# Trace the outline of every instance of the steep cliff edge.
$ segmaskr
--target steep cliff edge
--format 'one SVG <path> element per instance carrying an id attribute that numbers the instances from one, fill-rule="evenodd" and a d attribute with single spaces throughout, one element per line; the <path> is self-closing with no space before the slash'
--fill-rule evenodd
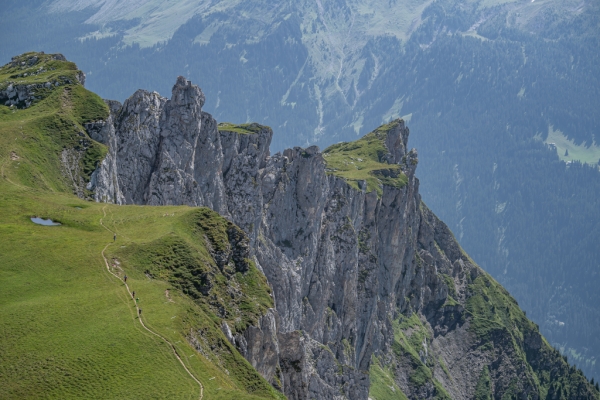
<path id="1" fill-rule="evenodd" d="M 250 255 L 273 289 L 275 304 L 255 325 L 234 336 L 225 322 L 222 330 L 257 370 L 291 399 L 329 398 L 333 399 L 436 398 L 598 398 L 598 392 L 541 337 L 536 326 L 525 318 L 514 299 L 464 253 L 447 227 L 421 202 L 415 171 L 418 162 L 416 150 L 408 150 L 408 129 L 397 119 L 355 142 L 335 145 L 320 153 L 316 147 L 291 149 L 270 156 L 271 129 L 257 124 L 219 124 L 203 110 L 204 96 L 199 88 L 179 76 L 170 99 L 140 89 L 122 105 L 110 102 L 111 115 L 99 129 L 87 131 L 94 139 L 107 145 L 109 152 L 88 185 L 96 200 L 121 204 L 186 205 L 210 207 L 242 228 L 249 236 Z"/>

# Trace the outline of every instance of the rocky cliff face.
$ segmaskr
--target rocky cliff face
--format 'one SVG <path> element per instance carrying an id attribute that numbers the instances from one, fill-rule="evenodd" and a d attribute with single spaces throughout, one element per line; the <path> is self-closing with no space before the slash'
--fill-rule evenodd
<path id="1" fill-rule="evenodd" d="M 374 147 L 368 158 L 352 153 L 363 143 L 338 149 L 337 161 L 353 168 L 343 173 L 333 164 L 331 153 L 321 154 L 317 147 L 291 149 L 270 156 L 271 129 L 257 124 L 219 124 L 203 110 L 204 96 L 199 88 L 179 76 L 169 100 L 157 94 L 139 90 L 122 105 L 110 103 L 111 117 L 97 129 L 90 129 L 91 137 L 109 146 L 109 154 L 93 175 L 88 189 L 94 190 L 96 200 L 121 204 L 182 204 L 210 207 L 241 227 L 250 237 L 250 253 L 272 286 L 276 305 L 255 326 L 234 337 L 225 322 L 221 329 L 261 374 L 291 399 L 380 399 L 404 394 L 410 398 L 473 398 L 478 392 L 499 398 L 509 393 L 520 398 L 559 398 L 567 391 L 570 398 L 591 398 L 598 393 L 545 342 L 534 325 L 526 319 L 512 298 L 462 251 L 448 228 L 421 203 L 416 176 L 417 151 L 408 151 L 408 130 L 400 119 L 376 130 L 364 144 Z M 349 174 L 366 169 L 370 167 L 367 180 Z"/>

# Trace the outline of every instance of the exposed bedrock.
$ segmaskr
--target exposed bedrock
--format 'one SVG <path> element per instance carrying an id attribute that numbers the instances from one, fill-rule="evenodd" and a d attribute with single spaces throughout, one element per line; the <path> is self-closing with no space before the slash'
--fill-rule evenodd
<path id="1" fill-rule="evenodd" d="M 408 130 L 401 119 L 389 124 L 381 139 L 385 150 L 379 155 L 380 162 L 398 166 L 407 181 L 403 186 L 381 185 L 381 192 L 367 192 L 367 182 L 358 182 L 358 188 L 326 168 L 326 159 L 317 147 L 289 149 L 271 156 L 269 152 L 272 129 L 256 124 L 218 124 L 210 114 L 202 111 L 205 97 L 199 88 L 180 76 L 174 85 L 171 100 L 140 89 L 122 105 L 110 103 L 111 117 L 93 136 L 109 146 L 109 154 L 94 175 L 93 185 L 96 201 L 132 204 L 207 206 L 222 214 L 248 233 L 250 254 L 269 280 L 277 306 L 243 334 L 228 337 L 260 373 L 291 399 L 368 399 L 371 378 L 369 372 L 374 360 L 393 371 L 394 384 L 410 398 L 431 398 L 445 394 L 457 399 L 472 398 L 485 367 L 490 371 L 493 395 L 511 390 L 538 398 L 537 368 L 526 352 L 536 356 L 538 364 L 558 362 L 556 355 L 541 355 L 540 346 L 551 352 L 534 328 L 516 341 L 513 334 L 495 331 L 484 339 L 471 327 L 472 315 L 465 310 L 478 276 L 496 285 L 461 249 L 450 231 L 420 200 L 416 150 L 408 150 Z M 401 316 L 418 315 L 425 333 L 417 355 L 404 355 L 396 327 Z M 414 373 L 423 367 L 427 382 L 417 382 Z M 483 343 L 492 343 L 491 348 L 482 348 Z M 385 175 L 394 169 L 378 171 Z"/>

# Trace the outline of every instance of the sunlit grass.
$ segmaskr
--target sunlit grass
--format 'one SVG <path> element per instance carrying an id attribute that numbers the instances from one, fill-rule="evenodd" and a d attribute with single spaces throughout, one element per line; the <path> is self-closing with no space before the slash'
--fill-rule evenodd
<path id="1" fill-rule="evenodd" d="M 378 195 L 382 194 L 384 185 L 399 188 L 405 187 L 408 178 L 401 170 L 399 165 L 382 162 L 382 157 L 389 152 L 384 144 L 388 131 L 394 128 L 398 121 L 394 121 L 389 124 L 383 126 L 368 134 L 356 141 L 348 143 L 339 143 L 331 146 L 324 150 L 323 155 L 327 165 L 326 172 L 343 178 L 353 187 L 360 190 L 364 189 L 368 192 L 376 191 Z M 362 187 L 364 181 L 367 187 Z"/>
<path id="2" fill-rule="evenodd" d="M 0 184 L 0 238 L 0 318 L 2 322 L 0 346 L 0 398 L 198 398 L 199 388 L 179 364 L 168 345 L 143 330 L 137 321 L 134 305 L 123 284 L 107 272 L 101 256 L 102 248 L 113 240 L 112 234 L 100 225 L 103 205 L 79 200 L 69 195 L 19 188 L 1 179 Z M 256 398 L 248 393 L 271 398 L 277 394 L 228 343 L 219 330 L 217 319 L 167 282 L 147 278 L 142 271 L 131 266 L 121 271 L 129 276 L 128 282 L 135 292 L 147 324 L 174 344 L 190 369 L 205 385 L 205 398 Z M 150 241 L 181 228 L 181 217 L 191 210 L 187 207 L 152 207 L 107 205 L 105 224 L 117 233 L 117 241 L 109 246 L 107 254 L 131 245 Z M 186 339 L 190 329 L 204 330 L 208 341 L 221 345 L 220 356 L 206 358 L 189 345 Z M 33 224 L 28 218 L 33 215 L 48 217 L 64 224 L 50 227 Z"/>

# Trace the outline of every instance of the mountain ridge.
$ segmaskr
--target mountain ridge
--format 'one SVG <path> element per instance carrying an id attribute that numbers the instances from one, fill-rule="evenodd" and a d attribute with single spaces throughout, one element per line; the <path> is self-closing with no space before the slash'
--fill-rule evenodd
<path id="1" fill-rule="evenodd" d="M 181 280 L 179 274 L 203 268 L 201 262 L 180 260 L 186 245 L 171 232 L 156 241 L 114 252 L 113 259 L 138 270 L 133 278 L 163 277 L 184 292 L 207 302 L 223 335 L 269 383 L 291 398 L 386 399 L 381 383 L 387 379 L 408 398 L 471 398 L 478 393 L 484 396 L 519 396 L 527 392 L 532 398 L 598 398 L 598 391 L 547 342 L 506 291 L 474 263 L 458 244 L 449 228 L 426 207 L 419 196 L 419 181 L 415 176 L 418 160 L 416 150 L 408 150 L 408 129 L 401 119 L 379 128 L 362 141 L 337 145 L 320 154 L 318 147 L 288 149 L 270 156 L 269 145 L 274 131 L 260 124 L 220 124 L 202 109 L 206 99 L 200 89 L 182 76 L 174 84 L 171 99 L 140 89 L 122 105 L 108 100 L 100 113 L 75 118 L 69 130 L 41 128 L 28 147 L 15 148 L 12 120 L 26 113 L 43 113 L 49 105 L 58 109 L 58 114 L 79 109 L 76 102 L 54 103 L 58 94 L 87 93 L 80 82 L 74 80 L 32 102 L 2 107 L 3 138 L 12 141 L 2 148 L 12 176 L 20 177 L 21 183 L 35 189 L 45 180 L 60 179 L 48 169 L 60 170 L 62 183 L 49 188 L 104 202 L 164 205 L 170 204 L 207 205 L 232 221 L 228 222 L 211 211 L 195 212 L 212 217 L 192 223 L 196 230 L 184 234 L 207 247 L 216 273 L 230 278 L 249 268 L 264 273 L 273 294 L 274 309 L 267 300 L 258 306 L 259 314 L 244 314 L 255 302 L 224 305 L 204 297 L 208 281 Z M 83 139 L 105 145 L 107 151 L 90 176 L 60 155 L 66 150 L 87 151 Z M 206 328 L 198 329 L 192 319 L 185 339 L 200 354 L 210 357 L 219 339 L 210 332 L 212 343 L 205 343 Z M 82 138 L 78 141 L 64 141 L 46 153 L 52 167 L 45 170 L 33 157 L 38 145 L 61 136 Z M 368 182 L 363 175 L 346 175 L 350 164 L 358 170 L 367 160 Z M 247 382 L 236 375 L 251 390 L 255 385 L 267 396 L 273 395 L 258 380 Z M 80 179 L 72 180 L 68 174 L 81 176 L 87 192 L 80 191 Z M 28 169 L 35 180 L 28 180 L 18 169 Z M 94 105 L 98 97 L 88 94 L 82 97 Z M 23 55 L 25 64 L 36 55 Z M 238 306 L 243 316 L 234 316 Z M 19 158 L 9 157 L 16 149 Z"/>
<path id="2" fill-rule="evenodd" d="M 272 156 L 268 155 L 272 131 L 264 126 L 249 134 L 220 129 L 212 117 L 201 110 L 205 98 L 199 88 L 180 76 L 173 88 L 172 100 L 158 99 L 157 94 L 138 90 L 104 127 L 109 143 L 119 139 L 119 149 L 108 147 L 112 166 L 102 163 L 97 174 L 109 178 L 96 181 L 96 193 L 106 193 L 97 200 L 136 198 L 143 204 L 175 204 L 206 205 L 228 217 L 249 234 L 255 260 L 273 287 L 276 307 L 259 326 L 230 338 L 262 375 L 290 398 L 330 397 L 365 399 L 370 388 L 365 376 L 372 363 L 395 370 L 394 381 L 407 396 L 469 398 L 483 375 L 491 377 L 487 390 L 495 395 L 528 393 L 536 398 L 552 397 L 567 389 L 571 398 L 595 396 L 578 377 L 574 386 L 559 377 L 568 370 L 562 367 L 546 376 L 547 362 L 565 362 L 521 313 L 515 301 L 465 254 L 447 227 L 421 203 L 415 171 L 417 161 L 416 150 L 407 151 L 408 132 L 402 120 L 394 121 L 385 131 L 383 158 L 390 166 L 398 165 L 407 182 L 395 188 L 379 181 L 381 193 L 360 180 L 353 188 L 344 177 L 326 173 L 327 161 L 316 147 L 288 149 Z M 117 172 L 140 154 L 149 154 L 153 168 L 132 181 L 150 182 L 144 193 L 130 192 L 131 175 Z M 136 147 L 135 135 L 142 127 L 156 138 L 150 153 Z M 463 364 L 441 349 L 469 342 Z M 153 113 L 150 126 L 131 119 L 133 107 Z M 491 363 L 472 374 L 466 370 L 486 358 Z M 266 343 L 271 350 L 264 355 L 255 351 Z M 488 299 L 495 298 L 502 311 Z M 418 319 L 402 322 L 413 314 Z"/>
<path id="3" fill-rule="evenodd" d="M 413 142 L 420 150 L 420 191 L 429 206 L 453 229 L 462 245 L 492 276 L 508 288 L 554 346 L 584 370 L 589 377 L 599 378 L 600 329 L 597 262 L 599 255 L 595 239 L 600 226 L 596 211 L 600 194 L 597 148 L 583 146 L 592 143 L 598 128 L 598 40 L 600 7 L 593 1 L 468 2 L 437 0 L 420 12 L 420 23 L 406 40 L 397 32 L 412 24 L 414 11 L 405 9 L 425 3 L 418 1 L 374 2 L 352 0 L 325 4 L 321 15 L 317 3 L 264 3 L 259 7 L 222 2 L 228 10 L 195 16 L 177 28 L 169 40 L 163 28 L 143 33 L 140 19 L 124 19 L 99 26 L 84 23 L 99 10 L 90 6 L 79 11 L 48 13 L 48 1 L 4 1 L 0 29 L 4 38 L 0 56 L 7 63 L 12 55 L 36 48 L 65 53 L 88 74 L 88 86 L 104 97 L 124 100 L 139 87 L 168 94 L 175 76 L 184 75 L 201 85 L 208 98 L 205 108 L 219 120 L 263 123 L 280 133 L 272 138 L 272 149 L 319 144 L 322 149 L 339 140 L 352 141 L 373 127 L 402 116 L 414 128 Z M 360 22 L 364 11 L 375 6 L 375 29 L 389 29 L 384 19 L 395 14 L 390 34 L 370 31 Z M 131 38 L 136 35 L 162 39 L 153 48 Z M 184 2 L 172 1 L 161 6 L 175 9 Z"/>

